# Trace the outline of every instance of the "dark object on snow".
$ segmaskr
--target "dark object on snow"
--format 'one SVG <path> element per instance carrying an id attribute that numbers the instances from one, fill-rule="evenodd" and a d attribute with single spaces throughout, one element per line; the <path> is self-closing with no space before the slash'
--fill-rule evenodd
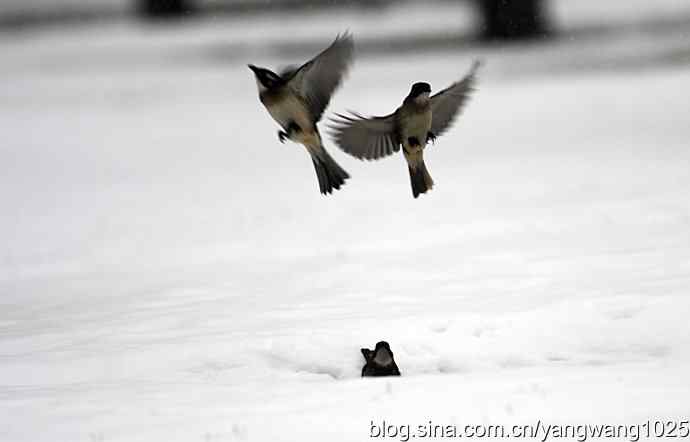
<path id="1" fill-rule="evenodd" d="M 369 376 L 400 376 L 399 370 L 394 360 L 394 356 L 388 343 L 384 341 L 379 341 L 373 351 L 363 347 L 361 350 L 366 362 L 362 370 L 362 377 Z"/>
<path id="2" fill-rule="evenodd" d="M 546 36 L 549 30 L 547 24 L 548 19 L 545 9 L 544 0 L 478 0 L 484 23 L 484 30 L 483 35 L 484 39 L 491 40 L 497 39 L 502 40 L 531 38 Z"/>

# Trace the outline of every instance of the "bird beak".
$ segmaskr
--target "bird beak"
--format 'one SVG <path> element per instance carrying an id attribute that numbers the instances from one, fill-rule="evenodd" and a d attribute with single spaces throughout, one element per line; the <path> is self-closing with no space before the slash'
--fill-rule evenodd
<path id="1" fill-rule="evenodd" d="M 249 69 L 250 69 L 255 73 L 256 73 L 258 68 L 255 66 L 251 64 L 248 64 Z"/>

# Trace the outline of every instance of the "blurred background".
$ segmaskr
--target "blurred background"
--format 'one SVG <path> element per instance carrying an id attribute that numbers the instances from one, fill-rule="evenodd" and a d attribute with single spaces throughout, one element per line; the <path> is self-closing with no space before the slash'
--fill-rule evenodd
<path id="1" fill-rule="evenodd" d="M 360 45 L 366 53 L 385 50 L 388 55 L 415 48 L 460 49 L 462 44 L 495 42 L 525 39 L 590 39 L 601 38 L 602 42 L 620 38 L 622 34 L 642 34 L 649 38 L 686 32 L 690 18 L 690 6 L 682 0 L 614 0 L 603 5 L 593 0 L 575 2 L 564 0 L 433 0 L 426 2 L 403 0 L 98 0 L 91 1 L 74 0 L 4 0 L 0 6 L 0 28 L 5 35 L 35 35 L 43 32 L 64 30 L 90 32 L 96 35 L 117 30 L 116 26 L 130 25 L 134 34 L 141 27 L 161 30 L 164 26 L 171 30 L 225 28 L 229 52 L 237 44 L 251 45 L 260 35 L 262 44 L 271 43 L 270 37 L 278 37 L 273 43 L 307 44 L 304 39 L 318 37 L 323 28 L 335 32 L 340 27 L 347 27 L 367 38 Z M 197 37 L 198 42 L 217 43 L 222 47 L 222 34 L 215 39 Z M 254 22 L 254 33 L 241 33 L 233 28 L 246 26 Z M 265 29 L 272 18 L 280 21 L 280 29 Z M 405 23 L 405 18 L 416 22 Z"/>
<path id="2" fill-rule="evenodd" d="M 0 440 L 75 440 L 326 440 L 361 440 L 373 416 L 448 417 L 450 422 L 524 422 L 551 417 L 559 422 L 616 423 L 687 413 L 690 262 L 690 100 L 690 0 L 271 0 L 0 0 L 0 409 Z M 333 196 L 320 196 L 312 165 L 299 145 L 278 143 L 277 127 L 260 104 L 249 63 L 272 68 L 307 61 L 347 29 L 355 36 L 355 64 L 325 114 L 352 109 L 376 116 L 394 111 L 415 81 L 427 81 L 436 91 L 463 77 L 475 59 L 483 59 L 477 91 L 457 123 L 424 154 L 436 187 L 414 201 L 402 157 L 363 163 L 343 154 L 326 136 L 326 147 L 353 178 Z M 359 382 L 360 349 L 386 338 L 404 375 L 396 384 Z"/>

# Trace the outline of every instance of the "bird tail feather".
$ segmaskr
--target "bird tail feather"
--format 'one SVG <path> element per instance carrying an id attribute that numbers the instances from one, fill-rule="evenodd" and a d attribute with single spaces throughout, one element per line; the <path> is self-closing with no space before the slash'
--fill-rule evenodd
<path id="1" fill-rule="evenodd" d="M 332 193 L 334 189 L 338 190 L 350 176 L 344 169 L 339 166 L 326 150 L 322 147 L 317 153 L 312 154 L 312 159 L 318 180 L 320 192 L 325 195 Z"/>
<path id="2" fill-rule="evenodd" d="M 418 158 L 420 159 L 413 164 L 408 162 L 408 167 L 413 196 L 414 198 L 418 198 L 419 194 L 425 193 L 433 188 L 434 182 L 430 175 L 422 158 Z"/>

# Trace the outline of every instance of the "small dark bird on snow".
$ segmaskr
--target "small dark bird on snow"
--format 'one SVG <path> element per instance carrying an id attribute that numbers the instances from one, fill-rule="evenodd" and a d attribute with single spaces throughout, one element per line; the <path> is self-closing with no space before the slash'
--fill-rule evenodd
<path id="1" fill-rule="evenodd" d="M 394 357 L 389 345 L 386 341 L 379 341 L 373 351 L 362 347 L 361 351 L 366 361 L 366 362 L 362 369 L 362 377 L 369 376 L 400 376 L 399 370 L 394 360 Z"/>
<path id="2" fill-rule="evenodd" d="M 399 151 L 401 144 L 408 166 L 413 196 L 415 198 L 431 189 L 434 183 L 424 163 L 423 152 L 429 140 L 433 142 L 449 128 L 471 94 L 476 78 L 476 72 L 480 64 L 475 62 L 470 71 L 463 79 L 430 97 L 431 88 L 428 83 L 421 82 L 413 84 L 410 92 L 401 105 L 395 112 L 386 116 L 367 118 L 353 112 L 351 116 L 338 114 L 332 121 L 332 136 L 339 147 L 344 151 L 359 159 L 375 160 Z"/>
<path id="3" fill-rule="evenodd" d="M 277 133 L 282 144 L 287 139 L 305 146 L 312 159 L 316 172 L 321 194 L 329 194 L 335 189 L 339 189 L 349 177 L 348 173 L 337 164 L 324 148 L 317 124 L 329 103 L 332 94 L 340 84 L 352 61 L 354 46 L 351 35 L 347 33 L 337 37 L 330 46 L 315 57 L 298 68 L 290 67 L 277 74 L 270 70 L 252 65 L 247 65 L 254 73 L 261 101 L 272 117 L 283 129 Z"/>

